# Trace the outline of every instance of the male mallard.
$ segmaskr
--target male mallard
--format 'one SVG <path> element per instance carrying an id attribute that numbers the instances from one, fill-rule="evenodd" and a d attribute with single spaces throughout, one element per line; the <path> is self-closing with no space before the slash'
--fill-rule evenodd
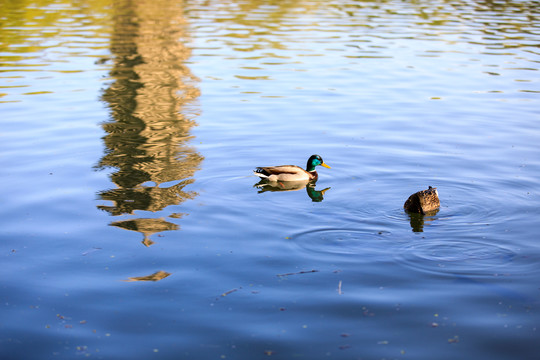
<path id="1" fill-rule="evenodd" d="M 324 163 L 322 158 L 318 155 L 313 155 L 307 160 L 306 170 L 305 170 L 298 166 L 294 165 L 285 165 L 269 167 L 257 167 L 253 174 L 272 182 L 283 181 L 317 181 L 318 175 L 314 168 L 319 165 L 327 168 L 331 167 Z"/>

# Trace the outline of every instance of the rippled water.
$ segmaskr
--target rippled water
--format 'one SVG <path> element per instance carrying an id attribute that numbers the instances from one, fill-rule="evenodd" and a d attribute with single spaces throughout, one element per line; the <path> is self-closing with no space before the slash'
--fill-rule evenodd
<path id="1" fill-rule="evenodd" d="M 406 359 L 534 359 L 538 349 L 540 170 L 540 3 L 536 1 L 258 1 L 94 0 L 70 2 L 37 0 L 0 2 L 0 159 L 4 184 L 1 239 L 2 269 L 0 313 L 0 353 L 2 358 L 203 359 Z M 252 171 L 258 165 L 300 164 L 317 152 L 332 168 L 320 168 L 316 186 L 292 185 L 260 188 Z M 409 195 L 430 186 L 437 187 L 442 204 L 438 212 L 425 216 L 404 213 L 403 204 Z"/>

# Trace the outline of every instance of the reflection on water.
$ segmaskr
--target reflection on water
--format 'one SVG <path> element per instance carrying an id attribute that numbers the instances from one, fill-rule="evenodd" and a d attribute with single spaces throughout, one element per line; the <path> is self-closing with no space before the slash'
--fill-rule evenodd
<path id="1" fill-rule="evenodd" d="M 323 197 L 326 191 L 330 189 L 330 187 L 328 187 L 324 189 L 319 191 L 315 190 L 315 188 L 310 186 L 307 186 L 306 189 L 308 195 L 312 200 L 314 202 L 320 202 L 324 199 Z"/>
<path id="2" fill-rule="evenodd" d="M 185 38 L 183 12 L 178 1 L 120 1 L 114 3 L 114 29 L 111 42 L 111 51 L 114 56 L 114 62 L 110 75 L 112 82 L 104 92 L 102 98 L 110 108 L 112 120 L 104 124 L 106 152 L 99 164 L 99 168 L 111 167 L 117 170 L 110 177 L 117 187 L 99 192 L 100 199 L 112 201 L 113 205 L 98 207 L 114 216 L 132 214 L 136 210 L 156 212 L 193 198 L 198 194 L 183 189 L 194 181 L 192 177 L 203 159 L 189 143 L 191 139 L 190 130 L 195 124 L 194 118 L 196 114 L 191 107 L 199 94 L 196 84 L 197 80 L 183 63 L 191 54 L 179 39 Z M 128 220 L 112 222 L 113 226 L 143 233 L 145 246 L 151 245 L 150 235 L 162 231 L 178 229 L 178 225 L 160 218 L 137 218 Z M 175 181 L 175 185 L 163 187 L 159 184 Z"/>
<path id="3" fill-rule="evenodd" d="M 306 63 L 317 64 L 317 57 L 322 62 L 316 71 L 330 71 L 332 56 L 348 58 L 344 70 L 355 70 L 373 59 L 388 67 L 405 68 L 401 80 L 407 91 L 411 90 L 408 81 L 417 81 L 424 68 L 444 74 L 449 73 L 456 84 L 455 72 L 467 67 L 479 72 L 480 79 L 489 78 L 484 82 L 475 77 L 460 80 L 470 92 L 509 93 L 504 77 L 512 78 L 519 93 L 538 93 L 536 81 L 529 79 L 536 74 L 524 75 L 538 70 L 538 34 L 537 27 L 538 3 L 525 1 L 444 1 L 433 3 L 410 1 L 342 1 L 329 3 L 316 1 L 286 1 L 278 2 L 209 0 L 202 6 L 191 5 L 190 17 L 197 19 L 194 29 L 197 37 L 202 40 L 196 45 L 197 55 L 204 57 L 213 69 L 217 69 L 216 65 L 241 60 L 234 72 L 235 79 L 246 80 L 238 89 L 248 99 L 256 96 L 267 97 L 300 97 L 310 89 L 297 83 L 287 83 L 289 72 L 312 73 L 314 69 Z M 279 91 L 259 83 L 270 81 L 283 81 L 287 85 Z M 381 68 L 381 73 L 365 75 L 374 76 L 383 85 L 390 82 Z M 208 79 L 221 81 L 226 80 L 223 73 L 205 74 Z M 435 59 L 444 57 L 449 60 L 447 68 L 436 68 L 439 64 Z M 388 97 L 392 89 L 386 89 L 378 95 Z M 494 56 L 508 57 L 509 61 L 497 61 Z M 440 94 L 433 94 L 433 99 L 441 99 Z M 342 83 L 336 82 L 333 93 Z"/>
<path id="4" fill-rule="evenodd" d="M 171 275 L 170 273 L 163 271 L 158 271 L 150 275 L 137 277 L 130 277 L 126 280 L 124 280 L 128 282 L 137 281 L 153 281 L 153 282 L 161 280 Z"/>
<path id="5" fill-rule="evenodd" d="M 179 229 L 178 225 L 167 221 L 161 218 L 137 218 L 135 219 L 113 222 L 110 225 L 118 227 L 127 230 L 135 231 L 139 232 L 145 236 L 142 242 L 145 246 L 149 246 L 155 243 L 149 238 L 152 234 L 165 231 L 175 230 Z"/>
<path id="6" fill-rule="evenodd" d="M 95 69 L 92 65 L 96 57 L 101 56 L 108 47 L 108 16 L 103 10 L 108 6 L 109 0 L 90 0 L 76 7 L 72 1 L 64 0 L 53 1 L 45 0 L 6 0 L 0 2 L 0 104 L 11 104 L 24 102 L 31 103 L 37 99 L 47 98 L 56 101 L 68 85 L 77 84 L 81 81 L 87 80 Z M 54 113 L 53 107 L 40 107 Z M 77 91 L 83 91 L 89 89 L 79 87 Z M 24 107 L 31 109 L 36 106 L 34 105 Z"/>
<path id="7" fill-rule="evenodd" d="M 2 239 L 4 271 L 0 331 L 0 358 L 70 359 L 87 356 L 115 359 L 150 358 L 255 359 L 272 354 L 272 358 L 392 359 L 471 358 L 532 358 L 538 336 L 538 208 L 538 84 L 540 29 L 538 1 L 454 1 L 176 0 L 84 0 L 12 0 L 0 2 L 0 81 L 2 158 L 6 171 Z M 254 180 L 242 176 L 259 160 L 284 157 L 312 150 L 328 156 L 335 170 L 324 173 L 325 182 L 290 189 L 266 187 L 251 190 Z M 434 217 L 408 218 L 401 208 L 407 194 L 428 181 L 445 190 L 444 207 Z M 185 49 L 184 16 L 189 17 L 193 56 Z M 101 135 L 93 126 L 103 120 L 103 103 L 110 115 Z M 195 119 L 202 125 L 197 131 L 198 149 L 190 147 Z M 88 173 L 89 167 L 97 162 L 112 175 Z M 163 236 L 178 237 L 182 226 L 182 241 L 157 242 Z M 191 71 L 207 80 L 202 84 L 183 65 L 189 60 Z M 204 117 L 198 117 L 198 99 L 203 99 Z M 144 239 L 142 243 L 120 241 L 123 237 Z M 100 211 L 96 211 L 95 192 L 99 192 Z M 104 88 L 100 104 L 95 89 Z M 303 200 L 288 205 L 288 197 Z"/>
<path id="8" fill-rule="evenodd" d="M 439 212 L 439 209 L 425 213 L 427 214 L 423 215 L 425 214 L 407 212 L 412 230 L 414 232 L 423 232 L 423 228 L 426 222 L 430 222 L 436 219 L 435 215 Z"/>
<path id="9" fill-rule="evenodd" d="M 324 195 L 326 191 L 330 189 L 330 186 L 322 190 L 316 190 L 315 188 L 316 182 L 312 181 L 308 182 L 304 181 L 297 181 L 275 182 L 269 182 L 268 180 L 262 179 L 257 183 L 253 186 L 259 189 L 258 193 L 263 193 L 268 191 L 272 192 L 291 191 L 296 191 L 301 190 L 305 188 L 308 196 L 314 202 L 320 202 L 324 200 Z"/>

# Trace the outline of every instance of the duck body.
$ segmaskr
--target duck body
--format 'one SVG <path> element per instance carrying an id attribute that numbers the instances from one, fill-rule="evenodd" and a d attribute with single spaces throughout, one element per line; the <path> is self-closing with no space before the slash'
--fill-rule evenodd
<path id="1" fill-rule="evenodd" d="M 315 181 L 318 179 L 318 175 L 314 168 L 319 165 L 328 168 L 330 168 L 322 159 L 319 155 L 313 155 L 307 160 L 307 165 L 305 170 L 298 166 L 294 165 L 286 165 L 263 167 L 258 167 L 254 170 L 254 174 L 271 182 L 277 182 L 282 181 L 286 182 L 293 181 Z"/>
<path id="2" fill-rule="evenodd" d="M 316 171 L 309 172 L 296 165 L 280 165 L 282 166 L 259 167 L 254 171 L 255 175 L 272 182 L 283 181 L 308 181 L 315 180 L 319 177 Z"/>

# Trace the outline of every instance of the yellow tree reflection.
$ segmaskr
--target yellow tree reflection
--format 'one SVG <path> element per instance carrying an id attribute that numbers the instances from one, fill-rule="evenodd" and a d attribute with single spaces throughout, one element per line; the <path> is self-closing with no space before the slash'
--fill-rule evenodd
<path id="1" fill-rule="evenodd" d="M 123 280 L 128 282 L 137 281 L 158 281 L 163 279 L 171 275 L 170 273 L 163 271 L 158 271 L 150 275 L 137 277 L 130 277 L 126 280 Z"/>
<path id="2" fill-rule="evenodd" d="M 113 32 L 111 42 L 111 52 L 113 56 L 113 66 L 110 72 L 111 83 L 101 96 L 111 110 L 111 120 L 102 125 L 107 134 L 103 139 L 106 147 L 106 153 L 97 167 L 117 169 L 110 177 L 116 187 L 99 193 L 101 199 L 110 201 L 112 205 L 98 207 L 112 215 L 132 214 L 136 210 L 156 212 L 193 198 L 198 194 L 183 189 L 193 181 L 193 176 L 203 159 L 189 143 L 191 138 L 190 130 L 195 124 L 194 102 L 200 94 L 196 85 L 198 81 L 184 64 L 191 54 L 182 41 L 186 37 L 182 3 L 175 0 L 125 0 L 114 2 Z M 152 244 L 149 235 L 162 231 L 179 229 L 177 225 L 162 219 L 155 219 L 150 217 L 114 222 L 110 225 L 143 233 L 145 246 Z M 169 182 L 175 182 L 172 186 L 159 186 Z"/>

